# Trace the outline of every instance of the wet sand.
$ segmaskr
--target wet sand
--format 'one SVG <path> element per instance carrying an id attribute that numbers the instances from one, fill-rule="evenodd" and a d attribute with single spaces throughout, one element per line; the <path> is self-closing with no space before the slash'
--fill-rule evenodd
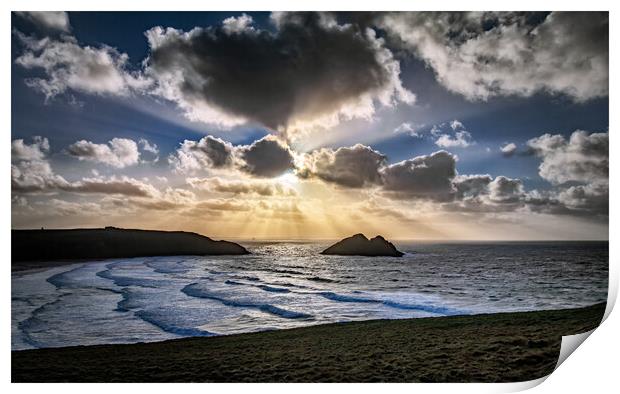
<path id="1" fill-rule="evenodd" d="M 293 329 L 205 338 L 188 338 L 162 342 L 125 345 L 107 345 L 28 350 L 12 352 L 12 382 L 510 382 L 531 380 L 551 374 L 558 358 L 562 336 L 584 332 L 599 326 L 606 304 L 598 304 L 586 308 L 549 311 L 507 313 L 400 320 L 381 320 L 321 325 Z"/>

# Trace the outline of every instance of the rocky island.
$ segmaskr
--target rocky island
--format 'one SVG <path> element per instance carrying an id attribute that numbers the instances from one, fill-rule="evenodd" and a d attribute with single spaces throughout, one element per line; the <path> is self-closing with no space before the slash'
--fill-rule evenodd
<path id="1" fill-rule="evenodd" d="M 344 239 L 325 249 L 321 254 L 328 255 L 344 255 L 377 256 L 383 256 L 400 257 L 405 254 L 396 249 L 394 245 L 379 235 L 371 239 L 366 238 L 363 234 L 360 233 Z"/>
<path id="2" fill-rule="evenodd" d="M 196 233 L 180 231 L 155 231 L 108 227 L 89 229 L 52 229 L 30 230 L 12 230 L 11 240 L 12 248 L 12 269 L 16 270 L 58 265 L 51 262 L 56 261 L 152 256 L 177 255 L 241 255 L 250 253 L 242 246 L 233 242 L 223 241 L 216 241 Z"/>

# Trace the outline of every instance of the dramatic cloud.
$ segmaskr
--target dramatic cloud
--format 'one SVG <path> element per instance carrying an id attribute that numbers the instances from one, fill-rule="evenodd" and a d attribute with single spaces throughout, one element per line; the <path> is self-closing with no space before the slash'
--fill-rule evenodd
<path id="1" fill-rule="evenodd" d="M 251 26 L 252 18 L 246 15 L 226 19 L 222 25 L 203 28 L 197 27 L 188 32 L 169 28 L 155 27 L 146 32 L 151 51 L 146 73 L 158 83 L 157 94 L 175 102 L 185 111 L 190 119 L 229 126 L 247 121 L 257 122 L 274 130 L 285 129 L 295 123 L 334 122 L 334 118 L 369 117 L 374 113 L 375 102 L 389 106 L 398 101 L 413 103 L 414 95 L 401 86 L 399 63 L 370 28 L 363 30 L 354 25 L 339 25 L 333 17 L 327 14 L 309 13 L 277 13 L 272 16 L 276 31 L 260 30 Z"/>
<path id="2" fill-rule="evenodd" d="M 293 155 L 290 150 L 279 141 L 272 136 L 267 136 L 254 142 L 250 145 L 246 146 L 237 147 L 236 151 L 242 162 L 240 169 L 254 176 L 261 177 L 275 177 L 295 168 Z"/>
<path id="3" fill-rule="evenodd" d="M 207 136 L 198 141 L 185 140 L 173 155 L 169 156 L 168 161 L 177 173 L 193 173 L 213 169 L 234 169 L 258 177 L 276 177 L 289 170 L 294 169 L 294 159 L 291 151 L 285 144 L 272 135 L 268 135 L 250 144 L 233 146 L 230 142 L 211 136 Z"/>
<path id="4" fill-rule="evenodd" d="M 121 138 L 114 138 L 106 144 L 97 144 L 89 141 L 83 140 L 78 141 L 66 148 L 70 155 L 79 159 L 98 163 L 102 163 L 112 167 L 121 168 L 139 163 L 140 154 L 137 143 L 131 139 Z"/>
<path id="5" fill-rule="evenodd" d="M 386 13 L 378 18 L 378 24 L 433 69 L 439 82 L 447 88 L 468 98 L 485 100 L 495 95 L 514 95 L 529 96 L 540 91 L 565 94 L 577 102 L 608 95 L 608 65 L 609 25 L 607 12 L 555 12 L 547 14 L 492 12 L 487 13 L 433 12 Z"/>
<path id="6" fill-rule="evenodd" d="M 588 183 L 607 184 L 609 177 L 609 133 L 595 133 L 589 134 L 585 131 L 578 130 L 573 132 L 568 141 L 561 135 L 555 135 L 545 134 L 537 138 L 532 139 L 527 142 L 528 147 L 543 160 L 539 167 L 539 175 L 544 179 L 556 185 L 572 181 Z"/>
<path id="7" fill-rule="evenodd" d="M 517 145 L 513 143 L 507 143 L 500 148 L 501 153 L 506 157 L 510 157 L 514 155 L 516 153 L 517 149 Z"/>
<path id="8" fill-rule="evenodd" d="M 47 37 L 40 40 L 15 32 L 25 49 L 23 54 L 16 58 L 15 63 L 25 68 L 42 70 L 46 76 L 27 79 L 26 84 L 44 94 L 47 100 L 57 95 L 64 93 L 69 89 L 80 92 L 109 95 L 126 95 L 134 89 L 144 89 L 150 83 L 138 73 L 127 70 L 128 55 L 106 45 L 102 45 L 97 48 L 89 46 L 80 46 L 75 38 L 67 36 L 57 39 Z"/>
<path id="9" fill-rule="evenodd" d="M 228 180 L 216 177 L 210 178 L 187 178 L 186 180 L 189 185 L 194 188 L 204 190 L 221 193 L 228 193 L 236 195 L 249 194 L 255 194 L 261 196 L 292 196 L 297 195 L 295 190 L 276 182 L 272 182 L 245 180 Z"/>
<path id="10" fill-rule="evenodd" d="M 450 199 L 455 191 L 452 181 L 457 174 L 456 169 L 456 157 L 448 152 L 444 151 L 439 151 L 429 155 L 421 156 L 390 165 L 382 169 L 383 189 L 388 196 L 395 198 L 423 198 L 442 201 Z"/>
<path id="11" fill-rule="evenodd" d="M 53 30 L 57 30 L 63 32 L 69 32 L 71 28 L 68 15 L 65 11 L 20 11 L 15 13 L 46 29 Z"/>
<path id="12" fill-rule="evenodd" d="M 381 175 L 379 171 L 386 163 L 386 156 L 371 148 L 360 144 L 350 147 L 344 147 L 333 150 L 324 148 L 305 155 L 303 168 L 298 169 L 298 176 L 304 178 L 317 177 L 327 182 L 331 182 L 343 186 L 357 188 L 369 185 L 376 185 L 381 183 Z"/>
<path id="13" fill-rule="evenodd" d="M 481 206 L 503 204 L 512 204 L 521 202 L 525 195 L 524 189 L 521 180 L 517 179 L 513 179 L 503 176 L 497 176 L 494 180 L 489 174 L 484 175 L 459 175 L 454 179 L 453 184 L 456 190 L 455 197 L 455 201 L 462 201 L 471 204 L 477 204 Z"/>
<path id="14" fill-rule="evenodd" d="M 186 173 L 191 173 L 208 168 L 224 168 L 231 167 L 233 163 L 233 152 L 234 148 L 231 143 L 212 136 L 207 136 L 197 141 L 185 140 L 177 150 L 175 155 L 169 157 L 169 162 L 177 172 Z"/>
<path id="15" fill-rule="evenodd" d="M 533 202 L 535 211 L 549 213 L 548 206 L 542 207 L 552 200 L 547 199 L 545 203 L 534 194 L 526 192 L 520 179 L 512 179 L 501 175 L 494 178 L 487 174 L 485 175 L 458 175 L 453 182 L 456 192 L 453 200 L 442 205 L 443 209 L 454 212 L 497 213 L 507 213 L 526 210 Z M 561 204 L 556 203 L 554 209 Z"/>

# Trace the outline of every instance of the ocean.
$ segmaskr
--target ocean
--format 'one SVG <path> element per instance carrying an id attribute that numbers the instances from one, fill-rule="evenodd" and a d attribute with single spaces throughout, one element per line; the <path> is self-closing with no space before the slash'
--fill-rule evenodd
<path id="1" fill-rule="evenodd" d="M 397 319 L 470 314 L 573 308 L 604 302 L 607 298 L 608 276 L 608 242 L 471 242 L 463 243 L 395 242 L 396 247 L 407 253 L 402 258 L 325 256 L 319 254 L 330 242 L 242 242 L 253 254 L 242 256 L 176 256 L 117 259 L 78 263 L 44 270 L 12 273 L 12 350 L 94 344 L 150 342 L 190 336 L 210 336 L 280 329 L 327 323 L 377 319 Z"/>

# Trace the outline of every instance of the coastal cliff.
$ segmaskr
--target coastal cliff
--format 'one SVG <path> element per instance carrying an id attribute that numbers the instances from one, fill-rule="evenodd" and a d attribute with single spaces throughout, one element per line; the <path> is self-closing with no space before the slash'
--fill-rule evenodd
<path id="1" fill-rule="evenodd" d="M 93 259 L 172 255 L 241 255 L 250 253 L 243 247 L 235 243 L 226 241 L 216 241 L 204 236 L 195 233 L 179 231 L 159 231 L 128 229 L 108 227 L 93 229 L 74 229 L 58 230 L 54 229 L 28 230 L 12 230 L 11 242 L 12 246 L 12 262 Z"/>

